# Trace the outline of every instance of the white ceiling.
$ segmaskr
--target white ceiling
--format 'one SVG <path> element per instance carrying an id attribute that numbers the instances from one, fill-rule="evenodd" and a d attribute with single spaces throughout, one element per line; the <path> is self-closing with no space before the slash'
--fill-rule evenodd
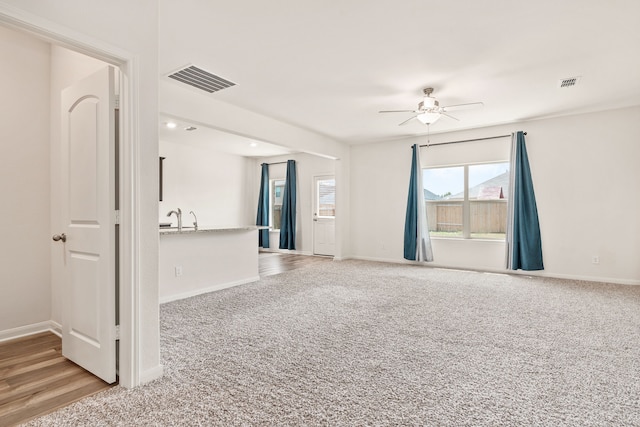
<path id="1" fill-rule="evenodd" d="M 205 148 L 226 153 L 247 157 L 259 157 L 283 155 L 291 153 L 291 150 L 280 146 L 220 131 L 187 119 L 181 119 L 166 115 L 160 114 L 160 120 L 159 137 L 161 141 L 166 141 L 177 144 L 187 145 L 200 148 Z M 174 128 L 167 128 L 166 123 L 173 123 L 177 126 Z M 192 130 L 185 130 L 192 127 L 196 128 Z"/>
<path id="2" fill-rule="evenodd" d="M 160 1 L 159 68 L 163 81 L 168 74 L 190 63 L 234 82 L 238 85 L 206 96 L 352 144 L 425 134 L 427 127 L 415 121 L 406 126 L 397 126 L 412 114 L 378 114 L 378 110 L 415 109 L 425 87 L 432 86 L 442 106 L 482 101 L 482 108 L 454 112 L 459 122 L 444 117 L 430 127 L 432 133 L 488 126 L 525 120 L 640 105 L 640 0 L 554 0 L 522 1 L 488 0 L 478 1 L 388 0 L 294 1 L 290 0 L 215 2 L 198 0 Z M 562 78 L 582 76 L 578 86 L 560 89 L 557 84 Z"/>

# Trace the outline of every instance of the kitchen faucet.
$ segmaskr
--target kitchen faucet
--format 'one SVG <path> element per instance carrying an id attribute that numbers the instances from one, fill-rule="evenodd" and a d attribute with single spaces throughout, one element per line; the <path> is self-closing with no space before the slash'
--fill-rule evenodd
<path id="1" fill-rule="evenodd" d="M 168 213 L 167 216 L 168 217 L 169 217 L 173 214 L 177 214 L 176 215 L 178 222 L 178 231 L 181 231 L 182 229 L 182 216 L 181 218 L 182 212 L 180 208 L 177 208 L 177 210 L 173 210 Z"/>
<path id="2" fill-rule="evenodd" d="M 196 231 L 198 229 L 197 218 L 196 213 L 195 215 L 194 211 L 190 211 L 190 215 L 191 214 L 194 216 L 194 220 L 193 224 Z"/>

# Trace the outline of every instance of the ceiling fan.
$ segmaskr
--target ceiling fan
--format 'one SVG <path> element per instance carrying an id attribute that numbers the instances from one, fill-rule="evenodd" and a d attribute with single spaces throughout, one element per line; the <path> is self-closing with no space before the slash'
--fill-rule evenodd
<path id="1" fill-rule="evenodd" d="M 440 106 L 438 100 L 431 96 L 434 89 L 430 87 L 423 89 L 424 96 L 422 101 L 418 103 L 418 108 L 415 110 L 389 110 L 379 111 L 379 113 L 414 113 L 414 116 L 400 123 L 399 125 L 404 125 L 415 119 L 416 119 L 422 123 L 428 125 L 435 123 L 441 116 L 445 116 L 455 120 L 460 120 L 448 114 L 449 111 L 469 108 L 480 107 L 484 105 L 482 102 L 478 102 L 446 106 Z"/>

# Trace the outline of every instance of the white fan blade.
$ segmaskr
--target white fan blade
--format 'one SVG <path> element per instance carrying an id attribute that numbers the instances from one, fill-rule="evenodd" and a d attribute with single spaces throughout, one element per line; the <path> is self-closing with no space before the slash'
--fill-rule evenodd
<path id="1" fill-rule="evenodd" d="M 444 112 L 441 113 L 442 115 L 455 120 L 457 121 L 461 121 L 459 119 Z"/>
<path id="2" fill-rule="evenodd" d="M 417 118 L 417 116 L 414 116 L 400 123 L 399 126 L 402 126 Z"/>
<path id="3" fill-rule="evenodd" d="M 481 102 L 474 102 L 476 103 L 471 103 L 454 105 L 442 107 L 444 111 L 459 110 L 483 107 L 485 105 Z"/>

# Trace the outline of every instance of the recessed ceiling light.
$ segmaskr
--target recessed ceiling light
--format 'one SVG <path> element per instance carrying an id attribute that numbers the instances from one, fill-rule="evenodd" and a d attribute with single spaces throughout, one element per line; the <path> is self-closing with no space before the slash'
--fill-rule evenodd
<path id="1" fill-rule="evenodd" d="M 174 122 L 167 122 L 166 125 L 167 128 L 173 129 L 177 127 L 177 124 Z"/>
<path id="2" fill-rule="evenodd" d="M 250 147 L 254 148 L 258 146 L 259 145 L 255 142 L 251 142 L 250 145 Z"/>

